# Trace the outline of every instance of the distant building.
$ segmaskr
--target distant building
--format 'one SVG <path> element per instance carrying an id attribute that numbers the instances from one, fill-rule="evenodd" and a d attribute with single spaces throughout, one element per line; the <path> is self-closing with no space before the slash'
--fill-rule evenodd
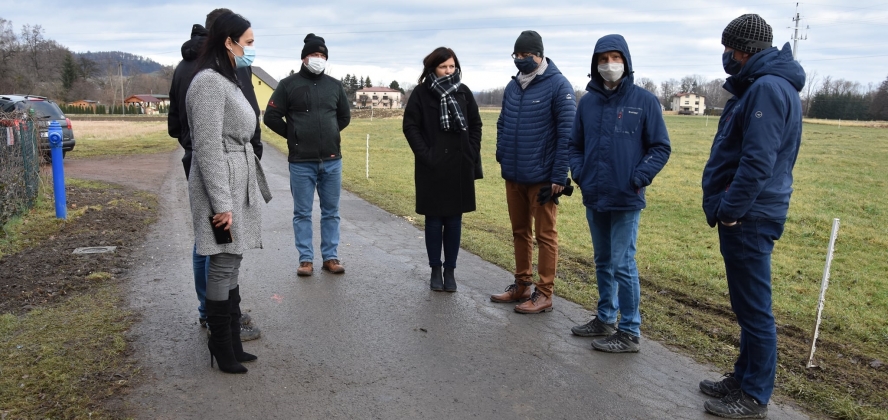
<path id="1" fill-rule="evenodd" d="M 140 107 L 143 114 L 154 114 L 159 112 L 158 110 L 158 106 L 169 107 L 169 95 L 165 94 L 135 94 L 137 95 L 132 95 L 124 100 L 124 103 L 128 105 L 135 105 Z"/>
<path id="2" fill-rule="evenodd" d="M 257 66 L 251 66 L 253 74 L 252 78 L 252 82 L 260 110 L 263 112 L 272 94 L 278 85 L 278 81 L 276 80 L 261 68 Z"/>
<path id="3" fill-rule="evenodd" d="M 355 103 L 358 108 L 378 107 L 389 108 L 401 108 L 402 100 L 402 95 L 400 91 L 395 89 L 384 87 L 370 87 L 357 90 L 355 96 Z"/>
<path id="4" fill-rule="evenodd" d="M 705 98 L 704 96 L 692 93 L 678 93 L 673 96 L 672 101 L 672 110 L 677 111 L 681 115 L 703 115 L 705 108 Z"/>
<path id="5" fill-rule="evenodd" d="M 69 106 L 87 109 L 95 110 L 97 105 L 98 105 L 98 101 L 92 100 L 77 100 L 79 101 L 74 101 L 67 104 Z"/>

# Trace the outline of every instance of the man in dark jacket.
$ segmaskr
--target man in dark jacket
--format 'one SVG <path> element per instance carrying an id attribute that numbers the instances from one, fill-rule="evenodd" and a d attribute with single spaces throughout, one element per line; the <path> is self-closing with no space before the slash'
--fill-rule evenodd
<path id="1" fill-rule="evenodd" d="M 572 177 L 581 189 L 592 238 L 599 298 L 596 316 L 588 324 L 572 327 L 572 334 L 589 337 L 605 337 L 592 341 L 593 349 L 609 352 L 638 352 L 641 318 L 639 310 L 640 285 L 635 258 L 640 212 L 646 205 L 645 190 L 666 164 L 671 148 L 659 101 L 653 94 L 634 84 L 632 61 L 625 39 L 620 35 L 607 35 L 598 40 L 592 57 L 591 80 L 586 87 L 587 93 L 580 101 L 569 144 L 569 157 Z M 616 324 L 619 312 L 620 322 Z"/>
<path id="2" fill-rule="evenodd" d="M 350 122 L 350 102 L 340 82 L 324 73 L 328 52 L 324 39 L 313 34 L 307 34 L 301 56 L 303 62 L 300 71 L 282 80 L 270 98 L 263 121 L 274 132 L 287 139 L 291 192 L 294 202 L 293 224 L 296 248 L 299 253 L 299 265 L 296 275 L 307 276 L 313 273 L 312 212 L 313 198 L 316 190 L 319 197 L 321 213 L 321 252 L 323 260 L 323 269 L 337 274 L 345 272 L 339 260 L 338 252 L 340 216 L 339 211 L 342 165 L 340 144 L 341 140 L 340 133 Z"/>
<path id="3" fill-rule="evenodd" d="M 704 380 L 699 384 L 701 391 L 717 398 L 705 401 L 704 410 L 718 416 L 734 418 L 764 418 L 774 386 L 777 358 L 776 326 L 772 312 L 771 279 L 771 255 L 775 242 L 782 234 L 792 192 L 793 170 L 801 141 L 802 115 L 799 93 L 805 84 L 805 72 L 794 58 L 787 42 L 781 51 L 772 46 L 772 28 L 756 14 L 746 14 L 732 21 L 722 33 L 722 43 L 725 48 L 722 60 L 728 77 L 723 87 L 734 95 L 725 105 L 702 178 L 703 207 L 709 226 L 718 226 L 720 246 L 725 265 L 731 305 L 741 329 L 739 354 L 732 373 L 719 381 Z"/>
<path id="4" fill-rule="evenodd" d="M 230 9 L 220 8 L 209 13 L 205 21 L 206 29 L 198 23 L 192 26 L 191 38 L 181 46 L 182 60 L 175 69 L 169 94 L 170 98 L 170 106 L 168 116 L 168 132 L 170 136 L 176 138 L 185 151 L 182 161 L 186 178 L 189 178 L 192 156 L 192 145 L 188 117 L 185 104 L 186 95 L 195 71 L 196 62 L 209 29 L 217 17 L 225 13 L 231 13 Z M 195 248 L 192 255 L 195 288 L 199 302 L 199 324 L 205 327 L 206 319 L 205 309 L 206 279 L 209 262 L 209 257 L 197 254 Z M 250 67 L 236 69 L 236 74 L 243 93 L 254 109 L 258 121 L 259 109 L 252 82 L 252 72 Z M 259 338 L 260 332 L 258 326 L 252 324 L 249 315 L 244 314 L 241 319 L 241 340 L 246 341 Z M 261 130 L 257 121 L 257 127 L 251 141 L 255 155 L 261 159 L 263 148 L 261 141 Z"/>
<path id="5" fill-rule="evenodd" d="M 543 43 L 540 35 L 534 31 L 523 31 L 515 42 L 512 56 L 519 73 L 510 81 L 505 90 L 501 112 L 497 122 L 497 137 L 496 158 L 500 165 L 506 188 L 506 195 L 512 229 L 516 264 L 515 282 L 507 287 L 504 293 L 490 296 L 492 302 L 522 302 L 514 308 L 518 313 L 538 313 L 552 310 L 552 297 L 558 252 L 558 243 L 556 226 L 557 208 L 554 200 L 538 200 L 541 189 L 550 191 L 549 196 L 560 193 L 566 184 L 568 166 L 567 145 L 576 109 L 576 103 L 571 85 L 550 59 L 543 56 Z M 533 283 L 533 232 L 539 249 L 537 269 L 540 281 Z M 532 294 L 530 285 L 536 285 Z"/>

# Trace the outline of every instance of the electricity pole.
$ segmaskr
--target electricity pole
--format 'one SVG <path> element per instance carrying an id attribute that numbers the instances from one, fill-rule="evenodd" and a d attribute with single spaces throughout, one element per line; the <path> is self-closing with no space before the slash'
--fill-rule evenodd
<path id="1" fill-rule="evenodd" d="M 125 97 L 124 86 L 124 82 L 122 74 L 122 63 L 118 62 L 119 69 L 119 73 L 121 84 L 122 109 L 122 115 L 125 115 Z"/>
<path id="2" fill-rule="evenodd" d="M 793 53 L 793 59 L 797 61 L 798 49 L 798 40 L 807 40 L 807 36 L 805 33 L 804 37 L 799 38 L 799 28 L 800 16 L 798 12 L 798 2 L 796 5 L 796 13 L 793 19 L 795 23 L 794 34 L 792 38 L 794 42 L 792 51 Z"/>

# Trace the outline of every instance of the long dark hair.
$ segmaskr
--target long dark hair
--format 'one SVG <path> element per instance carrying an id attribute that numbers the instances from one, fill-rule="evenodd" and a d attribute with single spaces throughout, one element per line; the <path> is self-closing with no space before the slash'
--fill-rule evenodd
<path id="1" fill-rule="evenodd" d="M 430 73 L 434 73 L 437 66 L 451 58 L 453 58 L 456 67 L 461 74 L 461 69 L 459 61 L 455 53 L 452 49 L 445 47 L 438 47 L 423 59 L 424 70 L 418 79 L 418 83 L 422 84 Z"/>
<path id="2" fill-rule="evenodd" d="M 236 77 L 234 67 L 231 63 L 225 43 L 229 37 L 234 41 L 238 40 L 251 25 L 249 21 L 240 15 L 233 13 L 225 13 L 216 18 L 209 31 L 198 58 L 195 73 L 208 68 L 216 71 L 233 82 L 239 84 Z"/>

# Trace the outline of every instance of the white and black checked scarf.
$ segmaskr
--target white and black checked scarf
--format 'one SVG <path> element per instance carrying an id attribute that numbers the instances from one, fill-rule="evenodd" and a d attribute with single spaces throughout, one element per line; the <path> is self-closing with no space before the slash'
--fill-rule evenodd
<path id="1" fill-rule="evenodd" d="M 444 131 L 466 131 L 467 127 L 465 119 L 460 110 L 459 106 L 453 97 L 453 93 L 457 91 L 461 85 L 460 76 L 460 72 L 456 70 L 453 74 L 437 78 L 434 73 L 429 73 L 430 87 L 434 93 L 440 96 L 440 117 L 441 129 Z M 452 127 L 451 119 L 455 120 L 459 125 Z"/>

